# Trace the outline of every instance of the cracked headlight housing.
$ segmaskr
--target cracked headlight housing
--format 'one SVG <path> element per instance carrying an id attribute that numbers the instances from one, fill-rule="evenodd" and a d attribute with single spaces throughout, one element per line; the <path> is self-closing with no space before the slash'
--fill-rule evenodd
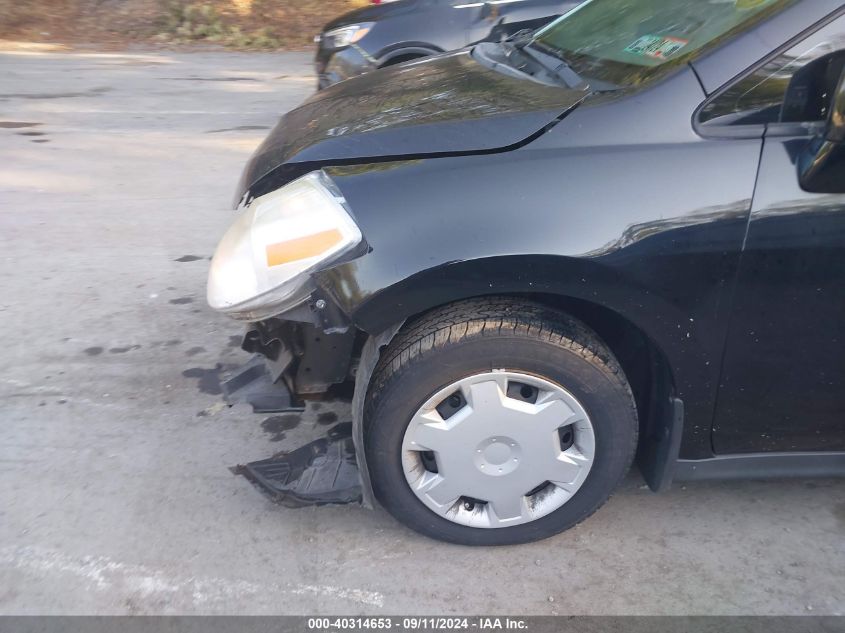
<path id="1" fill-rule="evenodd" d="M 335 262 L 362 242 L 361 232 L 349 212 L 345 200 L 327 175 L 316 170 L 276 190 L 250 201 L 221 240 L 212 259 L 207 286 L 207 301 L 212 308 L 240 320 L 254 321 L 270 317 L 295 306 L 304 300 L 311 291 L 310 274 Z"/>

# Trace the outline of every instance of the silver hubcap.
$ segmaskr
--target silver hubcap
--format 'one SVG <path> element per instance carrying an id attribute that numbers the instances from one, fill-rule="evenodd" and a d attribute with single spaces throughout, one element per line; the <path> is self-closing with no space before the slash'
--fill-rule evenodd
<path id="1" fill-rule="evenodd" d="M 502 370 L 495 370 L 463 378 L 442 389 L 427 400 L 411 419 L 403 439 L 403 467 L 406 480 L 417 497 L 434 512 L 454 522 L 472 527 L 495 528 L 530 522 L 558 509 L 572 497 L 586 479 L 594 460 L 595 438 L 590 418 L 579 402 L 561 386 L 534 376 Z"/>

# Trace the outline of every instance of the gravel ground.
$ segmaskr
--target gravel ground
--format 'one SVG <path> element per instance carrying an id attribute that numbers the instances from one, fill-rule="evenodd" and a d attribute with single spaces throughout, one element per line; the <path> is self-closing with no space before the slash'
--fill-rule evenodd
<path id="1" fill-rule="evenodd" d="M 228 467 L 297 446 L 350 416 L 344 402 L 320 403 L 301 416 L 257 416 L 244 407 L 221 408 L 216 379 L 220 367 L 242 362 L 247 356 L 237 348 L 240 326 L 209 311 L 203 298 L 207 259 L 233 215 L 229 204 L 242 164 L 278 116 L 304 99 L 314 87 L 308 54 L 152 54 L 0 53 L 0 326 L 4 361 L 0 375 L 0 614 L 110 614 L 497 613 L 532 614 L 840 614 L 845 612 L 845 482 L 830 480 L 686 484 L 659 496 L 649 492 L 634 472 L 604 509 L 578 528 L 539 544 L 493 549 L 462 548 L 430 541 L 398 525 L 387 513 L 352 507 L 288 509 L 271 504 Z"/>

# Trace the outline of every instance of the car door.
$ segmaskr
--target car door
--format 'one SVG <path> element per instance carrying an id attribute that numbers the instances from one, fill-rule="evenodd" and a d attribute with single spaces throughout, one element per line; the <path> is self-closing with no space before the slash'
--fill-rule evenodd
<path id="1" fill-rule="evenodd" d="M 700 113 L 700 129 L 740 135 L 760 127 L 765 133 L 760 165 L 733 300 L 732 314 L 725 348 L 712 434 L 715 454 L 785 451 L 845 451 L 845 172 L 842 176 L 842 193 L 814 193 L 803 190 L 799 182 L 799 164 L 814 136 L 819 136 L 827 119 L 832 96 L 845 63 L 845 17 L 839 15 L 718 94 Z"/>

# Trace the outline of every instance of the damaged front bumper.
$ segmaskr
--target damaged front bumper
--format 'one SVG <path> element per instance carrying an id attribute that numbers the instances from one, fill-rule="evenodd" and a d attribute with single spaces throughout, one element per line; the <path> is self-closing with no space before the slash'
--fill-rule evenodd
<path id="1" fill-rule="evenodd" d="M 253 353 L 253 357 L 241 367 L 225 376 L 222 386 L 227 404 L 245 403 L 251 405 L 255 413 L 303 412 L 306 401 L 331 395 L 337 386 L 354 383 L 351 426 L 338 425 L 326 436 L 293 451 L 236 467 L 235 472 L 245 476 L 273 499 L 286 505 L 337 504 L 361 501 L 365 507 L 373 507 L 373 497 L 364 449 L 363 424 L 363 408 L 369 381 L 378 361 L 380 349 L 389 343 L 401 323 L 376 337 L 369 336 L 354 327 L 329 299 L 315 294 L 306 302 L 290 311 L 267 320 L 250 324 L 242 343 L 243 350 Z"/>
<path id="2" fill-rule="evenodd" d="M 242 349 L 254 354 L 253 358 L 239 369 L 229 374 L 222 386 L 228 404 L 243 403 L 251 404 L 255 413 L 265 413 L 304 410 L 303 398 L 326 393 L 332 386 L 349 380 L 354 374 L 354 349 L 359 333 L 330 301 L 320 296 L 312 295 L 309 300 L 278 316 L 250 324 L 241 344 Z"/>
<path id="3" fill-rule="evenodd" d="M 310 505 L 344 504 L 362 501 L 362 486 L 349 424 L 341 424 L 329 431 L 326 437 L 318 439 L 292 451 L 277 455 L 270 458 L 235 467 L 233 471 L 244 476 L 275 501 L 291 508 Z"/>

